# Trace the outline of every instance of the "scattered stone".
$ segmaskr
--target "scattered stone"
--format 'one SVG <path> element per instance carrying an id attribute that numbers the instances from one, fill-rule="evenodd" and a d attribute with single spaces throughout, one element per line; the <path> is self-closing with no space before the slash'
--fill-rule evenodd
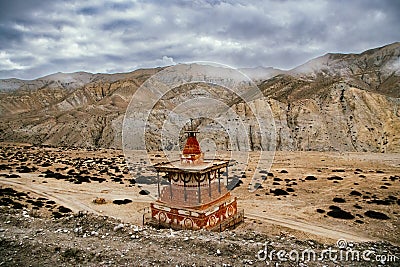
<path id="1" fill-rule="evenodd" d="M 335 197 L 334 199 L 333 197 L 333 202 L 338 203 L 345 203 L 346 202 L 345 199 L 337 197 Z"/>
<path id="2" fill-rule="evenodd" d="M 230 238 L 232 231 L 223 232 L 212 236 L 206 231 L 200 231 L 185 233 L 188 231 L 175 231 L 176 238 L 165 237 L 165 231 L 145 226 L 143 234 L 134 232 L 133 228 L 127 225 L 116 232 L 111 231 L 121 222 L 114 218 L 104 216 L 96 217 L 88 214 L 81 217 L 60 213 L 55 201 L 38 198 L 32 193 L 23 199 L 24 203 L 28 203 L 26 210 L 19 210 L 14 213 L 11 208 L 14 204 L 7 203 L 7 198 L 15 202 L 24 196 L 16 192 L 9 195 L 3 195 L 4 188 L 0 188 L 0 201 L 4 201 L 9 207 L 0 207 L 5 211 L 12 211 L 9 215 L 5 215 L 1 231 L 6 231 L 8 238 L 3 240 L 5 249 L 2 255 L 10 254 L 4 257 L 4 265 L 16 266 L 20 264 L 23 265 L 23 261 L 15 262 L 16 256 L 12 255 L 26 254 L 30 255 L 24 259 L 30 259 L 33 266 L 38 264 L 38 257 L 43 255 L 50 258 L 52 262 L 59 262 L 55 265 L 66 265 L 77 266 L 84 265 L 103 266 L 138 265 L 142 264 L 149 265 L 161 265 L 170 266 L 176 259 L 176 254 L 182 255 L 182 251 L 191 251 L 185 255 L 190 260 L 204 261 L 204 265 L 234 266 L 247 265 L 260 265 L 254 256 L 254 252 L 263 248 L 263 242 L 267 241 L 271 244 L 269 248 L 278 250 L 282 248 L 301 250 L 303 245 L 310 249 L 310 243 L 286 236 L 278 241 L 264 235 L 254 236 L 250 230 L 243 239 L 241 230 L 237 231 L 238 235 L 236 239 L 232 240 L 232 244 L 226 244 L 221 240 L 221 236 Z M 347 191 L 339 192 L 338 196 L 347 199 L 348 204 L 336 204 L 352 212 L 355 218 L 349 222 L 354 226 L 364 226 L 367 222 L 371 224 L 373 230 L 382 231 L 387 229 L 379 229 L 379 224 L 383 223 L 379 220 L 374 222 L 365 215 L 363 219 L 364 211 L 374 209 L 372 205 L 367 209 L 366 200 L 362 200 L 363 196 L 368 195 L 365 191 L 368 185 L 359 180 L 362 187 L 354 187 L 357 191 L 350 188 L 358 175 L 350 175 L 339 180 L 349 180 Z M 392 182 L 391 191 L 376 190 L 382 184 L 388 186 L 382 182 L 377 186 L 375 180 L 371 181 L 371 190 L 375 190 L 375 198 L 370 194 L 371 203 L 382 205 L 385 203 L 400 204 L 398 193 L 396 189 L 398 178 L 394 176 L 390 178 Z M 50 161 L 54 168 L 67 165 L 69 169 L 57 168 L 68 179 L 66 181 L 72 182 L 76 181 L 76 177 L 82 168 L 82 162 L 86 162 L 86 154 L 83 159 L 75 159 L 68 165 L 56 157 Z M 368 242 L 370 243 L 357 245 L 357 249 L 362 250 L 371 248 L 378 253 L 394 252 L 398 255 L 398 248 L 391 247 L 388 243 L 383 243 Z M 338 207 L 325 205 L 320 209 L 314 208 L 314 214 L 323 217 L 332 216 L 325 213 L 344 210 Z M 286 182 L 279 187 L 284 189 L 292 196 L 293 188 L 298 191 L 297 187 L 289 187 L 295 184 L 290 182 L 289 175 L 278 175 Z M 387 225 L 396 225 L 397 205 L 392 207 L 382 207 L 384 212 L 394 220 Z M 54 209 L 45 213 L 46 218 L 39 218 L 42 214 L 36 213 L 39 217 L 36 217 L 32 206 L 39 207 L 35 205 L 45 205 Z M 100 163 L 94 162 L 93 169 L 89 168 L 91 176 L 103 168 L 104 164 L 112 164 L 111 160 L 106 158 Z M 318 251 L 329 246 L 313 241 L 312 248 Z M 17 226 L 29 231 L 15 233 L 11 230 Z M 149 259 L 146 254 L 146 245 L 151 249 L 148 253 L 152 253 L 156 256 Z M 306 188 L 306 193 L 315 192 L 317 188 Z M 81 228 L 79 234 L 72 234 L 75 227 Z M 311 262 L 299 262 L 299 266 L 311 265 Z M 66 173 L 73 165 L 77 172 Z M 35 166 L 42 166 L 47 160 L 43 159 Z M 127 184 L 134 184 L 137 182 L 130 183 L 129 179 L 121 178 Z M 270 212 L 264 207 L 260 207 L 264 214 Z M 128 247 L 119 246 L 125 242 L 130 242 Z M 165 253 L 169 258 L 158 257 L 161 253 Z M 70 229 L 70 235 L 64 234 L 64 229 Z M 347 263 L 338 260 L 335 264 L 342 265 Z M 178 260 L 178 264 L 185 265 L 185 260 Z M 11 170 L 15 170 L 19 163 L 12 165 Z M 247 250 L 247 244 L 254 242 L 251 248 Z M 216 252 L 218 255 L 217 247 L 222 256 L 216 258 Z M 24 157 L 29 158 L 30 153 L 23 153 Z M 40 179 L 34 185 L 38 185 L 45 179 Z M 124 166 L 118 163 L 119 169 L 123 170 Z M 321 181 L 327 178 L 321 176 L 317 179 Z M 123 262 L 119 259 L 121 255 L 125 255 Z M 89 177 L 93 184 L 96 178 Z M 46 217 L 50 214 L 53 219 L 49 220 Z M 114 172 L 114 168 L 108 167 L 109 171 Z M 321 173 L 329 173 L 325 168 Z M 388 238 L 393 238 L 388 230 Z M 319 202 L 312 199 L 313 205 Z M 268 262 L 267 265 L 272 265 L 276 262 Z M 34 204 L 26 202 L 29 198 Z M 374 179 L 374 173 L 372 173 L 370 179 Z M 108 177 L 106 181 L 110 182 L 112 178 Z M 262 192 L 256 192 L 262 195 L 267 189 Z M 339 223 L 339 219 L 331 219 Z M 75 246 L 76 250 L 68 249 Z M 121 234 L 121 229 L 127 233 Z M 142 251 L 136 254 L 136 249 Z M 44 228 L 39 232 L 38 227 Z M 32 253 L 32 246 L 36 250 Z M 142 175 L 148 175 L 147 171 Z M 32 179 L 28 177 L 28 183 Z M 60 221 L 53 218 L 61 218 Z M 83 241 L 83 247 L 79 241 Z M 213 242 L 220 240 L 218 244 Z M 387 197 L 388 193 L 393 195 Z M 366 207 L 364 210 L 360 205 Z M 382 210 L 376 208 L 377 212 Z M 247 258 L 255 261 L 245 260 Z M 235 259 L 240 259 L 240 263 Z M 300 180 L 297 176 L 296 181 Z M 27 208 L 31 211 L 26 212 Z M 83 240 L 84 235 L 87 239 Z M 122 197 L 120 201 L 124 202 Z M 353 201 L 358 199 L 362 201 Z M 129 230 L 133 232 L 128 234 Z M 175 251 L 181 251 L 180 254 Z M 336 186 L 330 182 L 332 186 Z"/>
<path id="3" fill-rule="evenodd" d="M 282 189 L 271 189 L 270 192 L 274 194 L 276 196 L 288 195 L 290 194 L 286 191 Z"/>
<path id="4" fill-rule="evenodd" d="M 64 216 L 60 213 L 55 211 L 53 213 L 52 211 L 52 216 L 57 219 L 61 218 Z"/>
<path id="5" fill-rule="evenodd" d="M 367 202 L 369 204 L 385 205 L 388 206 L 386 205 L 394 204 L 395 200 L 387 198 L 385 199 L 374 199 Z"/>
<path id="6" fill-rule="evenodd" d="M 11 170 L 11 167 L 5 164 L 0 164 L 0 170 Z"/>
<path id="7" fill-rule="evenodd" d="M 122 224 L 119 224 L 112 229 L 115 231 L 117 231 L 123 228 L 124 228 L 124 224 L 120 223 Z"/>
<path id="8" fill-rule="evenodd" d="M 132 202 L 133 201 L 129 199 L 125 199 L 123 200 L 114 200 L 113 203 L 114 204 L 120 205 L 127 204 Z"/>
<path id="9" fill-rule="evenodd" d="M 90 180 L 96 181 L 100 183 L 104 182 L 105 181 L 107 180 L 105 178 L 95 177 L 90 177 Z"/>
<path id="10" fill-rule="evenodd" d="M 354 190 L 350 192 L 350 195 L 355 196 L 362 196 L 362 193 L 359 192 L 355 190 Z"/>
<path id="11" fill-rule="evenodd" d="M 17 174 L 9 174 L 11 175 L 7 175 L 6 178 L 21 178 L 21 176 Z"/>
<path id="12" fill-rule="evenodd" d="M 343 178 L 339 176 L 330 176 L 332 177 L 328 177 L 327 180 L 335 180 L 336 181 L 343 180 Z"/>
<path id="13" fill-rule="evenodd" d="M 38 169 L 35 167 L 30 168 L 27 166 L 22 166 L 16 169 L 19 173 L 30 173 L 35 171 Z"/>
<path id="14" fill-rule="evenodd" d="M 399 176 L 390 176 L 390 178 L 389 179 L 394 182 L 395 181 L 399 179 Z"/>
<path id="15" fill-rule="evenodd" d="M 68 213 L 72 212 L 72 210 L 63 206 L 59 206 L 61 207 L 58 207 L 58 211 L 61 213 Z"/>
<path id="16" fill-rule="evenodd" d="M 333 218 L 344 219 L 348 220 L 356 218 L 351 214 L 352 213 L 343 210 L 339 208 L 340 209 L 334 209 L 328 212 L 327 211 L 327 215 L 333 217 Z"/>
<path id="17" fill-rule="evenodd" d="M 122 179 L 117 177 L 111 178 L 113 180 L 111 181 L 118 182 L 122 182 Z"/>
<path id="18" fill-rule="evenodd" d="M 386 214 L 379 212 L 371 210 L 369 210 L 365 212 L 364 215 L 370 218 L 382 220 L 386 220 L 390 219 Z"/>
<path id="19" fill-rule="evenodd" d="M 306 177 L 305 180 L 312 181 L 312 180 L 316 180 L 318 179 L 314 176 L 310 175 Z"/>
<path id="20" fill-rule="evenodd" d="M 332 172 L 345 172 L 345 170 L 341 169 L 333 169 Z"/>
<path id="21" fill-rule="evenodd" d="M 98 204 L 106 204 L 107 203 L 105 199 L 100 197 L 96 197 L 93 201 L 93 203 Z"/>
<path id="22" fill-rule="evenodd" d="M 16 209 L 22 209 L 27 206 L 18 202 L 13 202 L 13 208 Z"/>
<path id="23" fill-rule="evenodd" d="M 151 193 L 147 190 L 142 189 L 139 193 L 141 195 L 148 195 Z"/>

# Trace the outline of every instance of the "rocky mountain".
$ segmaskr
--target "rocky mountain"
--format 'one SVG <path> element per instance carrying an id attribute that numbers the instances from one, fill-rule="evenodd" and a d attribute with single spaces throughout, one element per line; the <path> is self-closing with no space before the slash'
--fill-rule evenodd
<path id="1" fill-rule="evenodd" d="M 23 81 L 22 86 L 16 89 L 4 88 L 0 95 L 0 114 L 1 118 L 0 135 L 2 141 L 23 142 L 61 146 L 94 147 L 121 147 L 121 141 L 120 130 L 125 110 L 134 92 L 143 82 L 161 69 L 152 69 L 148 70 L 138 70 L 130 73 L 118 74 L 84 74 L 80 73 L 68 74 L 56 74 L 32 81 Z M 78 86 L 79 82 L 84 84 Z"/>
<path id="2" fill-rule="evenodd" d="M 286 71 L 270 67 L 266 68 L 267 67 L 258 67 L 254 68 L 240 68 L 239 71 L 240 71 L 246 75 L 251 79 L 256 82 L 264 81 L 265 80 L 273 77 L 277 75 L 286 73 Z"/>
<path id="3" fill-rule="evenodd" d="M 294 150 L 324 150 L 355 151 L 390 152 L 399 152 L 400 139 L 399 132 L 400 112 L 398 108 L 400 101 L 400 43 L 395 43 L 390 45 L 366 51 L 360 54 L 328 54 L 310 61 L 292 70 L 287 74 L 279 75 L 263 82 L 259 86 L 266 95 L 277 101 L 274 113 L 280 116 L 276 119 L 278 131 L 278 146 Z"/>
<path id="4" fill-rule="evenodd" d="M 380 93 L 396 98 L 400 97 L 400 90 L 398 90 L 400 86 L 399 80 L 400 70 L 400 53 L 399 42 L 379 48 L 372 49 L 359 54 L 327 54 L 321 57 L 312 60 L 290 71 L 291 75 L 301 78 L 320 79 L 332 78 L 336 80 L 341 80 L 354 87 L 373 92 Z"/>
<path id="5" fill-rule="evenodd" d="M 359 151 L 380 152 L 400 152 L 400 54 L 400 42 L 385 46 L 369 50 L 359 54 L 328 54 L 310 61 L 289 71 L 282 71 L 270 68 L 244 69 L 243 72 L 255 80 L 265 97 L 258 100 L 257 105 L 260 109 L 268 103 L 271 107 L 276 127 L 277 150 Z M 146 79 L 163 69 L 157 68 L 118 74 L 92 74 L 83 72 L 70 74 L 57 73 L 32 81 L 25 81 L 14 79 L 0 80 L 0 141 L 23 142 L 61 146 L 94 147 L 110 147 L 121 148 L 121 131 L 124 114 L 134 92 Z M 166 119 L 164 110 L 173 103 L 174 97 L 169 96 L 158 104 L 152 114 L 154 121 Z M 228 103 L 234 111 L 250 119 L 246 106 L 240 99 L 233 99 Z M 185 91 L 188 98 L 200 93 L 191 87 L 176 88 L 181 98 Z M 259 140 L 257 134 L 248 128 L 253 149 L 257 149 Z M 228 149 L 224 134 L 215 139 L 219 149 Z M 196 122 L 196 126 L 213 130 L 212 122 L 205 120 Z M 216 89 L 205 88 L 212 97 L 228 97 Z M 155 135 L 149 137 L 152 148 L 160 149 Z M 241 147 L 240 139 L 235 146 Z M 204 138 L 212 138 L 204 134 Z"/>

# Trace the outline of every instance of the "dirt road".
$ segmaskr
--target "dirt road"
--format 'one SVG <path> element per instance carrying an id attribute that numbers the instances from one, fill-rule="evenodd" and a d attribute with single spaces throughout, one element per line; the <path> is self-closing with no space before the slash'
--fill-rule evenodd
<path id="1" fill-rule="evenodd" d="M 42 197 L 55 201 L 59 204 L 69 208 L 75 212 L 82 211 L 87 211 L 99 215 L 114 215 L 101 210 L 101 206 L 97 206 L 97 208 L 93 208 L 93 206 L 80 200 L 79 198 L 82 194 L 82 190 L 67 189 L 58 187 L 53 187 L 45 184 L 27 183 L 23 181 L 12 180 L 5 178 L 0 178 L 0 184 L 4 185 L 8 185 L 21 190 L 34 193 Z M 250 219 L 256 219 L 268 223 L 278 225 L 292 229 L 335 240 L 342 238 L 349 241 L 360 242 L 372 241 L 372 238 L 358 235 L 338 229 L 333 229 L 319 225 L 299 221 L 270 214 L 257 214 L 249 212 L 246 212 L 246 217 Z M 136 203 L 149 203 L 153 200 L 148 196 L 146 200 L 144 197 L 137 197 L 132 200 Z M 126 196 L 127 192 L 114 192 L 112 195 L 113 198 L 122 198 Z M 89 190 L 85 190 L 84 194 L 90 198 L 96 197 L 96 192 L 92 192 Z"/>
<path id="2" fill-rule="evenodd" d="M 361 242 L 373 241 L 373 239 L 368 237 L 358 235 L 338 229 L 332 229 L 319 225 L 302 222 L 291 219 L 283 218 L 271 215 L 262 215 L 251 213 L 246 213 L 245 216 L 250 219 L 254 219 L 258 220 L 272 224 L 276 224 L 285 227 L 296 230 L 301 231 L 315 235 L 328 238 L 334 240 L 345 239 L 346 241 Z"/>

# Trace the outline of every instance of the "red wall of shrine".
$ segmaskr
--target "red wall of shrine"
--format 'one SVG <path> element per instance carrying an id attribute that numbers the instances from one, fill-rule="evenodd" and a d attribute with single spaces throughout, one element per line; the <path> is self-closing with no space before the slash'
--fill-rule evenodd
<path id="1" fill-rule="evenodd" d="M 231 202 L 226 202 L 212 208 L 205 210 L 199 210 L 180 208 L 176 208 L 165 206 L 161 204 L 157 203 L 151 203 L 151 214 L 153 221 L 154 221 L 163 226 L 168 226 L 172 228 L 181 229 L 188 229 L 192 230 L 203 229 L 208 229 L 212 228 L 216 226 L 237 214 L 237 203 L 236 198 L 233 198 Z"/>

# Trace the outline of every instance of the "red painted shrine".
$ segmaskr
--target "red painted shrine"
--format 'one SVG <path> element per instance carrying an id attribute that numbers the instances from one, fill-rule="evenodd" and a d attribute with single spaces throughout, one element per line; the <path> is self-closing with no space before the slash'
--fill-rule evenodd
<path id="1" fill-rule="evenodd" d="M 151 204 L 151 219 L 150 223 L 154 225 L 176 229 L 198 229 L 221 230 L 232 227 L 243 221 L 243 212 L 238 212 L 237 201 L 226 188 L 228 184 L 228 161 L 214 159 L 210 160 L 204 159 L 204 154 L 201 150 L 196 137 L 197 131 L 186 131 L 187 139 L 186 144 L 180 156 L 180 161 L 163 163 L 154 165 L 157 172 L 158 190 L 158 200 Z M 165 173 L 164 178 L 168 180 L 168 185 L 161 188 L 161 182 L 160 173 Z"/>

